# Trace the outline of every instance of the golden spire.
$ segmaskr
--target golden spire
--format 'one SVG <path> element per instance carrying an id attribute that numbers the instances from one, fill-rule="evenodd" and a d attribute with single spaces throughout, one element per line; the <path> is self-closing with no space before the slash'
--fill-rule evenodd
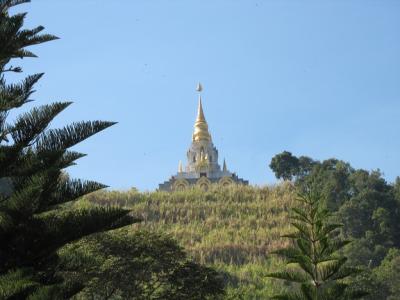
<path id="1" fill-rule="evenodd" d="M 178 173 L 182 173 L 183 171 L 182 161 L 179 161 L 178 169 Z"/>
<path id="2" fill-rule="evenodd" d="M 194 131 L 192 139 L 194 141 L 199 141 L 203 140 L 207 141 L 211 141 L 211 137 L 208 131 L 208 125 L 205 119 L 203 110 L 202 105 L 202 101 L 200 92 L 202 91 L 202 87 L 200 83 L 199 83 L 196 89 L 199 93 L 198 109 L 197 116 L 194 126 Z"/>

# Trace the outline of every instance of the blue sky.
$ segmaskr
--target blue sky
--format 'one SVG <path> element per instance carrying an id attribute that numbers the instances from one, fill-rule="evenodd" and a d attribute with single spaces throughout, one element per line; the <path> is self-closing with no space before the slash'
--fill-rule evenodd
<path id="1" fill-rule="evenodd" d="M 322 160 L 334 157 L 350 162 L 354 167 L 370 170 L 380 168 L 389 182 L 399 175 L 400 159 L 400 1 L 359 0 L 311 1 L 278 0 L 206 1 L 170 0 L 166 1 L 34 0 L 29 4 L 19 6 L 18 11 L 28 11 L 26 26 L 45 25 L 47 32 L 60 36 L 60 40 L 34 47 L 34 51 L 40 58 L 21 61 L 26 74 L 45 72 L 45 76 L 37 86 L 34 105 L 70 99 L 75 103 L 55 120 L 54 127 L 80 120 L 97 119 L 119 121 L 117 125 L 81 143 L 73 149 L 90 154 L 68 170 L 73 176 L 100 181 L 116 189 L 137 188 L 150 191 L 177 171 L 179 159 L 185 162 L 187 149 L 190 144 L 197 103 L 195 88 L 198 81 L 203 83 L 203 105 L 214 143 L 219 150 L 220 158 L 226 158 L 229 169 L 254 184 L 270 184 L 276 181 L 268 167 L 271 157 L 284 150 Z"/>

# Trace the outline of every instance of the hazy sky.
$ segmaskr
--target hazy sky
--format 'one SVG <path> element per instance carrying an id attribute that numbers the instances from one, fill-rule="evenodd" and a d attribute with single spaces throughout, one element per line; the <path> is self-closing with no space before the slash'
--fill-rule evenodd
<path id="1" fill-rule="evenodd" d="M 57 34 L 61 40 L 33 47 L 39 58 L 22 61 L 25 73 L 46 72 L 45 78 L 36 86 L 35 105 L 62 100 L 74 100 L 74 104 L 56 119 L 54 127 L 80 120 L 97 119 L 119 121 L 117 125 L 81 143 L 73 149 L 90 154 L 68 171 L 75 177 L 98 180 L 116 189 L 136 187 L 142 190 L 153 189 L 177 171 L 179 160 L 186 161 L 186 151 L 190 144 L 197 103 L 196 84 L 200 80 L 204 87 L 203 98 L 204 112 L 221 160 L 225 157 L 229 168 L 254 184 L 274 183 L 275 179 L 268 166 L 272 156 L 284 150 L 322 160 L 334 157 L 350 162 L 354 167 L 370 170 L 379 168 L 391 182 L 400 172 L 400 1 L 364 0 L 307 1 L 283 0 L 235 1 L 143 0 L 139 1 L 33 0 L 31 4 L 21 5 L 17 10 L 28 11 L 27 26 L 44 25 L 49 33 Z"/>

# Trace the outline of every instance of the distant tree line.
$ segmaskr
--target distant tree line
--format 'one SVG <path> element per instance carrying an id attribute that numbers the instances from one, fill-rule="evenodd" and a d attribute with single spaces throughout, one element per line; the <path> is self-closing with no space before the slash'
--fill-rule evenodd
<path id="1" fill-rule="evenodd" d="M 388 183 L 382 176 L 380 170 L 370 171 L 353 168 L 349 163 L 336 159 L 330 159 L 319 161 L 306 156 L 296 157 L 287 150 L 273 157 L 270 163 L 270 167 L 278 178 L 286 180 L 292 180 L 295 186 L 301 191 L 312 185 L 320 192 L 324 207 L 333 213 L 338 222 L 344 225 L 340 231 L 340 236 L 352 241 L 343 251 L 352 265 L 359 267 L 365 271 L 354 279 L 354 284 L 370 294 L 364 299 L 397 299 L 400 295 L 400 269 L 398 264 L 400 257 L 400 180 L 398 176 L 394 183 Z"/>

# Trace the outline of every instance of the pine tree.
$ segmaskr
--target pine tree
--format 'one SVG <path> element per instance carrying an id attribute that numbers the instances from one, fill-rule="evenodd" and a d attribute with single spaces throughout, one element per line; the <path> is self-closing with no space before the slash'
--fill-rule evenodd
<path id="1" fill-rule="evenodd" d="M 323 206 L 324 202 L 320 193 L 316 189 L 312 187 L 305 188 L 303 192 L 299 193 L 297 200 L 300 204 L 298 208 L 292 208 L 291 217 L 291 224 L 297 231 L 283 236 L 292 240 L 291 246 L 287 248 L 278 250 L 274 252 L 286 259 L 287 267 L 284 271 L 268 274 L 269 277 L 285 280 L 299 285 L 298 291 L 290 292 L 273 297 L 273 299 L 284 300 L 321 300 L 358 299 L 364 296 L 366 293 L 354 289 L 346 282 L 346 278 L 358 272 L 357 269 L 346 265 L 347 258 L 341 255 L 339 251 L 341 249 L 351 241 L 346 240 L 342 240 L 337 237 L 337 229 L 343 225 L 341 224 L 329 222 L 331 215 Z"/>
<path id="2" fill-rule="evenodd" d="M 70 179 L 63 175 L 63 169 L 74 164 L 83 154 L 68 150 L 69 148 L 115 123 L 111 122 L 98 121 L 78 122 L 59 129 L 48 129 L 50 122 L 61 112 L 69 106 L 72 102 L 58 102 L 37 107 L 18 116 L 15 121 L 9 123 L 7 117 L 10 111 L 20 107 L 31 101 L 34 85 L 44 74 L 37 74 L 27 77 L 20 83 L 7 83 L 5 77 L 10 72 L 22 72 L 21 67 L 10 65 L 11 60 L 18 58 L 35 57 L 26 47 L 58 39 L 54 35 L 42 34 L 44 28 L 40 26 L 33 29 L 22 29 L 26 14 L 21 13 L 9 15 L 10 7 L 30 1 L 24 0 L 0 0 L 0 299 L 57 299 L 69 297 L 82 288 L 82 283 L 71 282 L 67 284 L 57 275 L 58 249 L 70 242 L 93 233 L 120 227 L 134 222 L 127 210 L 112 208 L 98 208 L 75 210 L 66 204 L 88 193 L 106 187 L 98 182 Z"/>

